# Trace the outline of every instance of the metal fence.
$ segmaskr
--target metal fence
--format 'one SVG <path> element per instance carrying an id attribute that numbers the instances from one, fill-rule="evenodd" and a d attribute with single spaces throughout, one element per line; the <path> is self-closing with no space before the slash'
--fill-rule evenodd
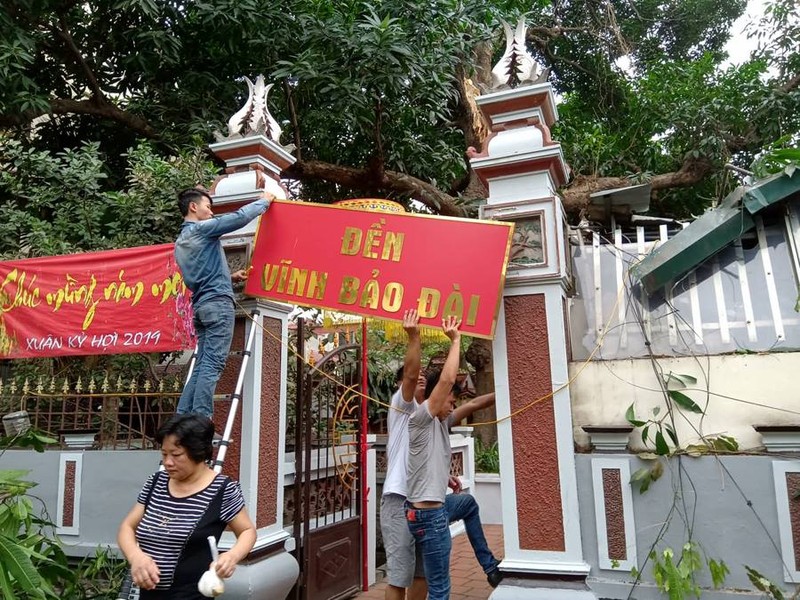
<path id="1" fill-rule="evenodd" d="M 32 426 L 54 437 L 62 447 L 90 449 L 148 449 L 157 447 L 153 439 L 158 426 L 169 416 L 174 413 L 182 384 L 182 379 L 170 376 L 156 381 L 106 374 L 75 379 L 39 378 L 34 379 L 0 378 L 0 414 L 5 415 L 21 411 L 27 412 Z"/>
<path id="2" fill-rule="evenodd" d="M 629 267 L 671 236 L 666 225 L 661 225 L 655 237 L 652 230 L 638 227 L 630 237 L 617 228 L 613 241 L 594 233 L 591 244 L 575 247 L 573 253 L 577 294 L 570 302 L 570 323 L 573 360 L 585 360 L 602 338 L 594 359 L 621 359 L 647 356 L 650 351 L 661 356 L 792 350 L 800 348 L 800 319 L 794 307 L 799 297 L 794 251 L 797 221 L 793 208 L 784 218 L 774 218 L 766 222 L 757 215 L 756 227 L 657 295 L 648 296 L 640 286 L 631 283 L 628 276 Z"/>

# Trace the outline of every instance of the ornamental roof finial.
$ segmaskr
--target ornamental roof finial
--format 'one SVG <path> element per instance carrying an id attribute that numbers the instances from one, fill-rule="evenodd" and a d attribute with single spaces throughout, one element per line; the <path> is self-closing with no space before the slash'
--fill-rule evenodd
<path id="1" fill-rule="evenodd" d="M 508 88 L 514 88 L 526 84 L 545 82 L 550 70 L 543 70 L 540 64 L 535 60 L 526 47 L 526 26 L 524 17 L 520 17 L 515 30 L 512 30 L 510 25 L 502 20 L 502 24 L 506 35 L 506 49 L 502 57 L 492 70 L 492 82 L 489 90 L 493 91 Z"/>
<path id="2" fill-rule="evenodd" d="M 266 85 L 263 76 L 259 75 L 254 83 L 247 77 L 243 77 L 248 87 L 248 99 L 241 109 L 228 120 L 228 136 L 222 139 L 233 139 L 255 135 L 264 135 L 276 143 L 280 143 L 281 128 L 269 112 L 267 105 L 267 96 L 274 84 Z"/>

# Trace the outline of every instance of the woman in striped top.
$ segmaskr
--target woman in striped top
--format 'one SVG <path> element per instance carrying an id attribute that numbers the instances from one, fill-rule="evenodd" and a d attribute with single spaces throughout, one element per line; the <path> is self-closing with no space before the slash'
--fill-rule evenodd
<path id="1" fill-rule="evenodd" d="M 226 526 L 236 534 L 236 542 L 230 550 L 221 554 L 214 567 L 219 578 L 229 578 L 236 566 L 251 551 L 256 539 L 255 527 L 245 509 L 243 496 L 238 483 L 213 471 L 206 463 L 212 457 L 213 424 L 207 417 L 192 413 L 172 416 L 158 431 L 156 439 L 161 446 L 163 470 L 151 475 L 140 492 L 137 503 L 123 521 L 118 534 L 118 544 L 130 564 L 133 582 L 141 588 L 140 600 L 194 600 L 203 598 L 197 588 L 197 582 L 212 562 L 207 537 L 212 534 L 218 541 Z"/>

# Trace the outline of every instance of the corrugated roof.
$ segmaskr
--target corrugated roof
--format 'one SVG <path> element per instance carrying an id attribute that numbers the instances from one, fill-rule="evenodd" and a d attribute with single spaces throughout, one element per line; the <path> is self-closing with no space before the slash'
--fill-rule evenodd
<path id="1" fill-rule="evenodd" d="M 650 294 L 681 277 L 715 254 L 754 226 L 753 215 L 767 207 L 782 201 L 800 192 L 800 175 L 796 172 L 791 177 L 782 173 L 763 179 L 750 186 L 740 186 L 730 193 L 716 209 L 706 212 L 671 239 L 659 246 L 631 269 L 632 278 L 641 281 L 646 291 Z"/>

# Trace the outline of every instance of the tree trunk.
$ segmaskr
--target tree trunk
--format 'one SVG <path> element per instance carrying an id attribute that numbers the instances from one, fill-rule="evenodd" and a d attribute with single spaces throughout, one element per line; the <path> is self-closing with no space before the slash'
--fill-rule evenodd
<path id="1" fill-rule="evenodd" d="M 475 369 L 475 388 L 478 395 L 488 394 L 494 391 L 494 378 L 492 344 L 490 340 L 474 338 L 473 339 L 465 354 L 466 361 Z M 475 428 L 474 437 L 479 438 L 485 447 L 497 441 L 497 432 L 496 425 L 486 425 Z M 469 419 L 470 423 L 482 423 L 496 420 L 496 410 L 494 405 L 476 412 Z"/>

